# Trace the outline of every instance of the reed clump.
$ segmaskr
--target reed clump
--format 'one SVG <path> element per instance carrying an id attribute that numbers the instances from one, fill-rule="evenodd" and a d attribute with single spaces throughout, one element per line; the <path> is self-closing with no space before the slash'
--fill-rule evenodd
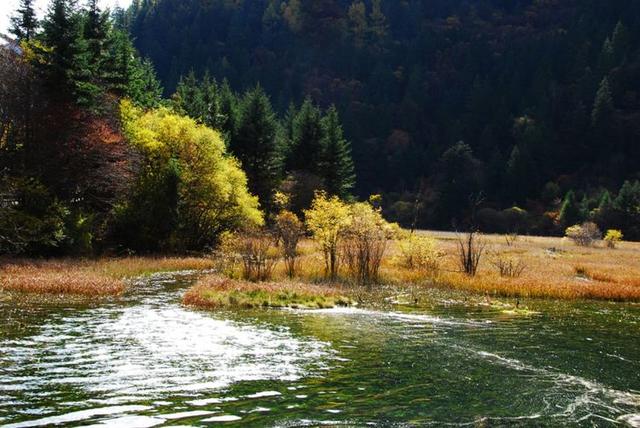
<path id="1" fill-rule="evenodd" d="M 257 283 L 215 276 L 208 276 L 203 278 L 193 287 L 188 290 L 184 296 L 183 301 L 185 305 L 204 309 L 237 308 L 249 309 L 256 308 L 297 308 L 322 309 L 351 306 L 355 303 L 339 288 L 293 282 L 265 283 L 267 282 Z"/>

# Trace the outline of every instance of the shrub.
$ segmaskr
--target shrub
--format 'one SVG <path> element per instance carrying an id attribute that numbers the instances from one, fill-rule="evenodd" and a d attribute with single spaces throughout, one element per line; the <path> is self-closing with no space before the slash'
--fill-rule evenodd
<path id="1" fill-rule="evenodd" d="M 606 234 L 604 239 L 608 247 L 613 249 L 616 248 L 617 244 L 623 240 L 623 235 L 621 231 L 620 230 L 610 229 L 612 230 L 608 230 Z"/>
<path id="2" fill-rule="evenodd" d="M 280 257 L 276 249 L 275 249 L 273 236 L 269 232 L 259 229 L 256 230 L 243 232 L 237 242 L 237 250 L 242 262 L 242 275 L 243 279 L 257 282 L 270 280 L 274 269 Z"/>
<path id="3" fill-rule="evenodd" d="M 343 202 L 336 197 L 328 198 L 325 192 L 317 192 L 310 209 L 305 211 L 306 223 L 307 227 L 312 234 L 314 239 L 320 246 L 323 253 L 325 265 L 325 275 L 329 278 L 333 280 L 337 277 L 339 262 L 339 243 L 344 229 L 348 222 L 350 210 L 348 205 Z"/>
<path id="4" fill-rule="evenodd" d="M 234 277 L 238 267 L 241 263 L 241 259 L 238 250 L 237 245 L 239 238 L 234 232 L 226 231 L 220 235 L 218 245 L 213 254 L 215 265 L 215 270 L 229 277 Z"/>
<path id="5" fill-rule="evenodd" d="M 300 238 L 303 236 L 304 228 L 302 223 L 294 213 L 287 211 L 282 211 L 276 218 L 276 231 L 278 239 L 283 243 L 283 253 L 284 259 L 287 269 L 288 276 L 291 278 L 295 275 L 296 263 L 298 256 L 297 249 Z"/>
<path id="6" fill-rule="evenodd" d="M 475 276 L 477 272 L 480 261 L 485 249 L 486 244 L 478 232 L 473 231 L 468 233 L 465 237 L 459 237 L 458 245 L 459 253 L 459 261 L 461 269 L 463 272 L 470 276 Z"/>
<path id="7" fill-rule="evenodd" d="M 384 220 L 379 209 L 375 209 L 370 203 L 356 203 L 350 206 L 348 223 L 344 229 L 342 250 L 344 259 L 353 278 L 360 284 L 369 284 L 378 280 L 380 266 L 389 241 L 392 237 L 392 226 Z"/>
<path id="8" fill-rule="evenodd" d="M 400 254 L 397 259 L 400 266 L 408 269 L 421 271 L 428 273 L 436 273 L 439 268 L 439 260 L 441 256 L 437 249 L 436 241 L 432 238 L 424 235 L 411 234 L 398 242 Z"/>
<path id="9" fill-rule="evenodd" d="M 521 260 L 517 259 L 497 257 L 492 263 L 498 270 L 501 277 L 517 278 L 521 276 L 526 268 L 526 264 Z"/>
<path id="10" fill-rule="evenodd" d="M 575 244 L 581 246 L 592 246 L 595 241 L 602 239 L 602 234 L 598 227 L 595 223 L 588 222 L 581 225 L 577 225 L 567 228 L 565 233 L 567 237 L 574 241 Z"/>

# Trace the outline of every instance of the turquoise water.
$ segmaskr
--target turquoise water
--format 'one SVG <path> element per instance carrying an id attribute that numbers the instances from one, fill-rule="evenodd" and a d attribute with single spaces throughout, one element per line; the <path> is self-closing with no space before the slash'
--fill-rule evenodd
<path id="1" fill-rule="evenodd" d="M 139 282 L 131 293 L 117 302 L 90 306 L 48 303 L 0 303 L 0 424 L 15 427 L 46 426 L 246 426 L 640 426 L 640 306 L 619 304 L 527 302 L 540 313 L 525 317 L 505 315 L 498 310 L 439 305 L 424 309 L 398 308 L 394 313 L 356 309 L 324 311 L 270 311 L 206 313 L 180 307 L 180 299 L 193 277 L 161 275 Z"/>

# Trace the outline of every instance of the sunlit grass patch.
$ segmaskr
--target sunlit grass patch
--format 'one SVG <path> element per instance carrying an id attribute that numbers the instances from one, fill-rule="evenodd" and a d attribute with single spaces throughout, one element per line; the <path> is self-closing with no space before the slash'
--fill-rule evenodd
<path id="1" fill-rule="evenodd" d="M 84 268 L 60 263 L 52 263 L 40 264 L 15 264 L 3 267 L 0 271 L 0 289 L 7 291 L 41 294 L 62 294 L 92 296 L 118 295 L 125 291 L 125 284 L 123 280 L 103 275 Z"/>
<path id="2" fill-rule="evenodd" d="M 291 282 L 269 283 L 253 283 L 214 276 L 209 276 L 200 280 L 195 286 L 188 290 L 183 299 L 184 305 L 208 309 L 225 308 L 295 308 L 324 309 L 338 307 L 350 306 L 355 303 L 337 288 Z"/>
<path id="3" fill-rule="evenodd" d="M 160 258 L 130 257 L 119 259 L 78 260 L 71 259 L 42 261 L 38 260 L 6 260 L 0 264 L 0 289 L 6 291 L 39 294 L 74 295 L 91 297 L 96 296 L 112 296 L 122 294 L 126 289 L 127 284 L 126 279 L 145 275 L 157 272 L 163 272 L 187 270 L 202 270 L 209 269 L 214 265 L 210 259 L 202 258 Z"/>

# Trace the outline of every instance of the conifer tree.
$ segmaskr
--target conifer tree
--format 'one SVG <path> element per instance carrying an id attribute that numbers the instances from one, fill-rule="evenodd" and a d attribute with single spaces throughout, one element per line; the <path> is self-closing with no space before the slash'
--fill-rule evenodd
<path id="1" fill-rule="evenodd" d="M 34 0 L 20 0 L 20 4 L 15 14 L 11 19 L 11 26 L 9 31 L 20 41 L 30 41 L 36 34 L 39 24 L 34 7 Z"/>
<path id="2" fill-rule="evenodd" d="M 581 218 L 580 207 L 576 199 L 575 193 L 573 191 L 569 191 L 566 195 L 563 202 L 560 212 L 559 219 L 563 227 L 568 227 L 580 223 L 583 219 Z"/>
<path id="3" fill-rule="evenodd" d="M 221 127 L 221 130 L 225 135 L 227 141 L 231 140 L 235 131 L 238 107 L 238 97 L 231 88 L 229 82 L 225 79 L 222 83 L 219 92 L 220 113 L 221 117 L 219 119 Z"/>
<path id="4" fill-rule="evenodd" d="M 204 124 L 204 119 L 207 109 L 205 105 L 201 88 L 193 70 L 186 75 L 180 78 L 175 94 L 173 96 L 173 103 L 177 111 L 181 114 L 186 115 Z"/>
<path id="5" fill-rule="evenodd" d="M 231 151 L 240 161 L 248 179 L 249 190 L 259 198 L 261 206 L 267 213 L 271 213 L 273 206 L 273 198 L 281 173 L 281 158 L 277 138 L 277 121 L 270 102 L 262 87 L 258 86 L 245 94 L 239 106 L 236 131 L 231 141 Z"/>
<path id="6" fill-rule="evenodd" d="M 321 121 L 321 111 L 314 105 L 310 99 L 306 99 L 297 114 L 293 121 L 292 139 L 287 166 L 290 171 L 307 171 L 320 176 L 320 165 L 322 160 L 323 146 L 323 129 Z"/>
<path id="7" fill-rule="evenodd" d="M 613 100 L 609 80 L 606 76 L 601 82 L 597 92 L 592 113 L 592 122 L 593 126 L 600 129 L 606 127 L 611 115 L 613 111 Z"/>
<path id="8" fill-rule="evenodd" d="M 43 24 L 43 40 L 48 49 L 45 52 L 46 63 L 44 72 L 46 81 L 51 91 L 58 97 L 63 97 L 69 93 L 75 93 L 73 75 L 80 52 L 79 45 L 79 25 L 70 0 L 52 0 Z"/>
<path id="9" fill-rule="evenodd" d="M 328 111 L 322 120 L 323 134 L 323 138 L 322 142 L 323 148 L 322 175 L 327 192 L 331 195 L 335 195 L 343 199 L 348 198 L 355 184 L 355 176 L 350 144 L 344 137 L 342 128 L 337 110 L 333 105 Z"/>
<path id="10" fill-rule="evenodd" d="M 214 77 L 213 79 L 207 70 L 201 82 L 201 95 L 203 104 L 205 108 L 202 120 L 208 126 L 214 129 L 222 131 L 224 124 L 224 116 L 221 111 L 221 109 L 218 85 Z"/>

